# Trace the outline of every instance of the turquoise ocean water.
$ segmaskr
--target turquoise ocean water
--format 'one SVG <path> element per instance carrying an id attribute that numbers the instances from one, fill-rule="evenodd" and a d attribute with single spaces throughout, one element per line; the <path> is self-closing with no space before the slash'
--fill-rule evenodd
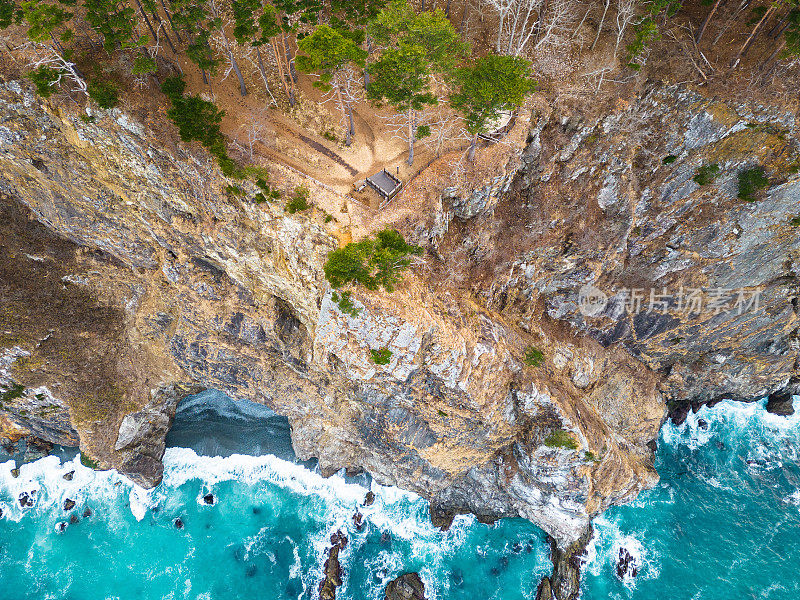
<path id="1" fill-rule="evenodd" d="M 314 599 L 330 534 L 340 528 L 350 540 L 341 557 L 345 580 L 336 597 L 348 600 L 380 600 L 386 582 L 405 571 L 420 571 L 431 599 L 532 599 L 539 579 L 551 569 L 545 535 L 523 520 L 503 520 L 489 527 L 466 516 L 458 517 L 450 531 L 442 534 L 430 525 L 425 501 L 410 493 L 379 486 L 365 476 L 321 478 L 311 463 L 297 464 L 287 443 L 288 424 L 258 407 L 229 401 L 219 394 L 209 393 L 182 405 L 166 451 L 164 483 L 147 493 L 113 472 L 93 472 L 76 460 L 51 456 L 22 466 L 19 478 L 11 477 L 12 460 L 0 465 L 0 600 L 23 599 Z M 787 419 L 766 414 L 761 403 L 747 405 L 725 402 L 711 409 L 704 408 L 680 427 L 664 426 L 656 462 L 663 481 L 631 505 L 612 509 L 598 519 L 584 570 L 583 599 L 800 599 L 800 416 Z M 639 576 L 620 581 L 613 569 L 620 547 L 625 547 L 639 563 Z M 17 499 L 24 492 L 35 498 L 34 506 L 22 509 Z M 369 488 L 377 498 L 370 507 L 360 506 Z M 359 509 L 365 525 L 357 531 L 351 517 Z M 77 502 L 73 510 L 63 510 L 67 498 Z M 214 495 L 214 504 L 205 504 L 205 495 Z M 71 482 L 61 476 L 74 470 Z"/>

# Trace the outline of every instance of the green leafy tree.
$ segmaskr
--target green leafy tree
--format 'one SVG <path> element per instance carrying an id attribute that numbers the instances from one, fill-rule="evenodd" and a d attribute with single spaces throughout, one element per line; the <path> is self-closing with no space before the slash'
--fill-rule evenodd
<path id="1" fill-rule="evenodd" d="M 132 48 L 146 44 L 147 39 L 136 35 L 136 29 L 135 12 L 132 6 L 115 0 L 83 0 L 86 22 L 103 37 L 103 47 L 108 53 L 120 48 Z"/>
<path id="2" fill-rule="evenodd" d="M 142 75 L 156 73 L 157 71 L 157 65 L 155 60 L 147 53 L 144 53 L 136 56 L 132 70 L 132 75 Z"/>
<path id="3" fill-rule="evenodd" d="M 28 0 L 22 3 L 22 14 L 28 26 L 27 35 L 31 41 L 42 43 L 51 42 L 60 49 L 60 45 L 56 39 L 55 32 L 68 24 L 73 15 L 58 4 L 51 3 L 40 0 Z M 62 30 L 61 37 L 65 35 Z"/>
<path id="4" fill-rule="evenodd" d="M 363 30 L 386 6 L 388 0 L 330 0 L 330 4 L 331 16 L 330 20 L 331 26 L 339 30 L 344 34 L 351 31 L 357 38 L 360 34 L 362 38 L 364 34 Z"/>
<path id="5" fill-rule="evenodd" d="M 217 5 L 216 0 L 208 0 L 208 4 L 212 18 L 209 22 L 209 26 L 216 29 L 230 67 L 234 72 L 237 78 L 240 89 L 240 94 L 243 96 L 247 95 L 247 87 L 237 60 L 231 46 L 225 30 L 224 22 L 222 18 L 220 10 Z"/>
<path id="6" fill-rule="evenodd" d="M 635 70 L 641 69 L 641 63 L 637 62 L 650 43 L 659 40 L 661 36 L 658 26 L 658 18 L 665 20 L 674 16 L 681 8 L 683 0 L 646 0 L 643 4 L 646 8 L 645 14 L 636 25 L 634 31 L 634 40 L 626 46 L 628 57 L 628 66 Z"/>
<path id="7" fill-rule="evenodd" d="M 794 57 L 800 56 L 800 8 L 793 8 L 787 17 L 788 25 L 784 34 L 784 52 L 787 56 Z"/>
<path id="8" fill-rule="evenodd" d="M 393 0 L 376 17 L 368 28 L 369 35 L 378 45 L 386 47 L 397 47 L 401 43 L 417 45 L 425 50 L 425 56 L 434 71 L 448 72 L 453 69 L 461 58 L 469 53 L 469 46 L 462 40 L 443 10 L 439 9 L 431 12 L 416 13 L 407 0 Z"/>
<path id="9" fill-rule="evenodd" d="M 181 31 L 189 40 L 186 50 L 189 58 L 201 71 L 204 83 L 208 84 L 207 72 L 213 75 L 221 61 L 214 54 L 209 44 L 211 23 L 210 14 L 202 0 L 169 0 L 169 6 L 172 11 L 171 22 L 176 32 Z"/>
<path id="10" fill-rule="evenodd" d="M 411 264 L 411 255 L 422 253 L 422 248 L 406 243 L 401 234 L 395 230 L 387 229 L 377 233 L 376 239 L 366 238 L 356 243 L 351 243 L 330 253 L 324 267 L 326 277 L 333 287 L 340 287 L 352 283 L 360 284 L 371 290 L 376 290 L 383 286 L 387 292 L 392 292 L 401 272 Z"/>
<path id="11" fill-rule="evenodd" d="M 72 50 L 61 45 L 72 41 L 75 32 L 69 27 L 73 14 L 63 8 L 62 4 L 74 4 L 74 1 L 57 3 L 52 3 L 46 0 L 26 0 L 21 5 L 21 18 L 28 27 L 27 32 L 28 39 L 32 41 L 37 50 L 37 58 L 33 65 L 36 70 L 45 67 L 56 71 L 59 75 L 49 86 L 53 87 L 60 84 L 64 77 L 75 84 L 80 91 L 87 93 L 87 85 L 83 75 L 72 60 Z"/>
<path id="12" fill-rule="evenodd" d="M 530 62 L 519 57 L 488 55 L 468 66 L 457 70 L 456 75 L 458 90 L 451 98 L 452 107 L 464 114 L 467 131 L 473 136 L 468 158 L 473 161 L 479 135 L 488 132 L 492 125 L 500 116 L 501 112 L 511 110 L 521 105 L 525 98 L 536 89 L 536 83 L 530 75 L 531 67 Z"/>
<path id="13" fill-rule="evenodd" d="M 468 45 L 462 41 L 442 10 L 416 13 L 407 0 L 392 0 L 377 16 L 368 28 L 368 35 L 383 49 L 376 61 L 367 67 L 369 78 L 368 97 L 376 103 L 387 102 L 405 117 L 405 136 L 409 145 L 408 165 L 413 165 L 417 127 L 425 107 L 437 104 L 439 99 L 430 90 L 432 76 L 439 73 L 449 76 L 457 63 L 468 51 Z"/>
<path id="14" fill-rule="evenodd" d="M 88 94 L 101 108 L 108 109 L 114 108 L 118 103 L 119 99 L 117 87 L 113 83 L 99 79 L 94 79 L 88 83 Z"/>
<path id="15" fill-rule="evenodd" d="M 296 33 L 298 40 L 302 37 L 301 27 L 319 23 L 321 14 L 325 7 L 323 2 L 319 0 L 272 0 L 278 12 L 279 37 L 273 39 L 276 49 L 280 44 L 285 63 L 285 70 L 281 74 L 288 84 L 290 105 L 294 106 L 296 97 L 295 86 L 298 79 L 291 45 L 287 39 L 290 33 Z"/>
<path id="16" fill-rule="evenodd" d="M 285 45 L 283 21 L 277 7 L 270 3 L 264 3 L 260 0 L 233 0 L 231 7 L 235 23 L 233 34 L 239 44 L 243 45 L 248 44 L 255 48 L 259 69 L 265 88 L 270 96 L 274 100 L 269 85 L 266 69 L 261 51 L 261 46 L 270 45 L 272 48 L 279 76 L 289 102 L 292 107 L 295 101 L 293 82 L 287 75 L 290 69 L 285 51 L 279 49 L 279 45 Z"/>
<path id="17" fill-rule="evenodd" d="M 312 34 L 303 38 L 299 43 L 299 50 L 303 53 L 297 56 L 297 67 L 301 72 L 318 74 L 319 79 L 314 85 L 325 91 L 333 91 L 338 105 L 344 116 L 348 121 L 346 135 L 346 145 L 350 146 L 355 132 L 352 104 L 356 98 L 355 89 L 353 85 L 354 79 L 352 67 L 364 68 L 367 53 L 350 38 L 329 26 L 324 24 L 317 27 Z"/>
<path id="18" fill-rule="evenodd" d="M 215 56 L 209 44 L 210 34 L 209 30 L 201 30 L 195 35 L 193 39 L 187 46 L 187 55 L 196 65 L 202 72 L 205 83 L 208 83 L 206 72 L 213 75 L 221 62 L 219 58 Z"/>
<path id="19" fill-rule="evenodd" d="M 28 78 L 34 83 L 38 94 L 44 98 L 50 97 L 54 90 L 54 85 L 56 85 L 59 79 L 59 73 L 54 69 L 43 65 L 27 74 Z"/>
<path id="20" fill-rule="evenodd" d="M 417 45 L 401 42 L 399 47 L 386 50 L 377 61 L 369 66 L 371 81 L 367 96 L 375 103 L 387 102 L 398 112 L 403 114 L 406 121 L 409 150 L 408 164 L 412 166 L 414 158 L 414 144 L 416 140 L 416 128 L 419 114 L 425 107 L 438 104 L 438 98 L 430 91 L 430 66 L 424 49 Z"/>
<path id="21" fill-rule="evenodd" d="M 167 115 L 178 128 L 180 137 L 184 141 L 198 141 L 215 156 L 225 176 L 241 177 L 245 174 L 228 155 L 224 137 L 221 131 L 220 124 L 225 113 L 217 108 L 213 103 L 194 95 L 184 96 L 186 84 L 181 77 L 168 77 L 161 86 L 162 91 L 169 99 L 172 106 L 167 110 Z"/>
<path id="22" fill-rule="evenodd" d="M 239 45 L 250 45 L 255 48 L 257 56 L 258 66 L 266 91 L 274 101 L 270 88 L 263 59 L 260 48 L 267 41 L 256 36 L 259 32 L 259 25 L 256 18 L 259 12 L 266 9 L 260 0 L 232 0 L 231 7 L 234 18 L 234 24 L 233 35 Z M 266 4 L 274 13 L 275 8 Z"/>
<path id="23" fill-rule="evenodd" d="M 24 14 L 17 4 L 15 0 L 0 0 L 0 30 L 5 29 L 13 24 L 20 24 Z"/>

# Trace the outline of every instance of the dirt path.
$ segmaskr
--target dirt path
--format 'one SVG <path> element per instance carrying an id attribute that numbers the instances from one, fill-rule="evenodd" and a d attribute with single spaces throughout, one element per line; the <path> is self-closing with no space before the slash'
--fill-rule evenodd
<path id="1" fill-rule="evenodd" d="M 298 132 L 297 136 L 308 145 L 315 150 L 326 156 L 342 166 L 353 176 L 357 175 L 358 171 L 346 162 L 337 154 L 320 143 L 309 138 L 303 134 Z"/>

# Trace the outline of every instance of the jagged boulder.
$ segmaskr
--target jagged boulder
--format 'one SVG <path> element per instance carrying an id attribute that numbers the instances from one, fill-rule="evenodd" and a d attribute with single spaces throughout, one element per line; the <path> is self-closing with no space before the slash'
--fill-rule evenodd
<path id="1" fill-rule="evenodd" d="M 402 574 L 388 584 L 385 590 L 385 600 L 425 600 L 425 587 L 418 573 L 413 572 Z"/>

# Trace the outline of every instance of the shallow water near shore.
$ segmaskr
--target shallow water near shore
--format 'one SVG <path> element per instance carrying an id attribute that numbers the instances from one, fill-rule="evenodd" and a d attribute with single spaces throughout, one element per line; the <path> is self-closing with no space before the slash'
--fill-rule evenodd
<path id="1" fill-rule="evenodd" d="M 379 600 L 386 583 L 404 571 L 420 571 L 431 599 L 532 599 L 539 579 L 551 570 L 544 533 L 522 519 L 503 520 L 489 527 L 463 515 L 446 534 L 431 527 L 426 502 L 416 495 L 377 485 L 366 476 L 321 478 L 312 463 L 297 464 L 288 444 L 288 423 L 260 408 L 232 402 L 220 394 L 208 393 L 204 397 L 182 404 L 165 458 L 164 483 L 147 493 L 114 472 L 93 472 L 75 458 L 65 461 L 54 455 L 22 466 L 19 478 L 11 477 L 12 460 L 0 465 L 0 598 L 60 599 L 153 598 L 219 599 L 242 598 L 314 599 L 331 533 L 340 528 L 350 540 L 341 557 L 345 580 L 336 597 L 348 600 Z M 582 597 L 588 600 L 660 597 L 682 599 L 764 598 L 786 600 L 800 597 L 800 581 L 795 558 L 800 552 L 800 419 L 767 415 L 761 402 L 748 405 L 724 402 L 713 408 L 704 408 L 680 427 L 663 427 L 656 462 L 663 481 L 631 505 L 611 509 L 598 519 L 585 570 Z M 619 580 L 614 569 L 620 546 L 631 552 L 639 564 L 638 577 Z M 33 507 L 22 509 L 17 500 L 24 491 L 36 499 Z M 351 519 L 357 509 L 364 515 L 365 526 L 358 532 Z M 361 507 L 368 488 L 376 494 L 374 505 Z M 67 497 L 77 503 L 70 511 L 62 510 Z M 214 495 L 214 504 L 205 504 L 206 494 Z M 71 482 L 61 476 L 74 470 Z M 174 527 L 179 517 L 184 529 Z"/>
<path id="2" fill-rule="evenodd" d="M 800 554 L 800 413 L 788 418 L 767 414 L 764 401 L 748 404 L 726 401 L 712 408 L 704 407 L 679 427 L 668 423 L 662 429 L 656 463 L 662 481 L 652 490 L 642 493 L 634 503 L 609 510 L 595 521 L 596 536 L 589 553 L 590 562 L 586 568 L 583 597 L 587 599 L 647 599 L 658 598 L 706 600 L 754 599 L 795 600 L 800 597 L 800 572 L 797 568 Z M 619 580 L 613 571 L 622 546 L 635 556 L 640 568 L 637 577 Z M 796 411 L 800 405 L 795 397 Z"/>

